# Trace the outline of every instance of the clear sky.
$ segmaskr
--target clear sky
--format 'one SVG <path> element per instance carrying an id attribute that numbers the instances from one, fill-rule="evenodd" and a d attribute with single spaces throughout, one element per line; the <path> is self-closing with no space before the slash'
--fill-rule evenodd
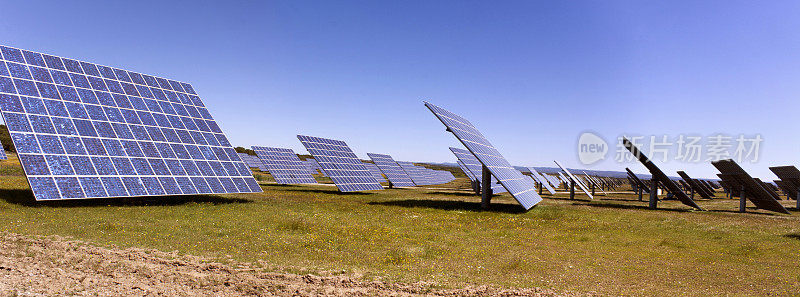
<path id="1" fill-rule="evenodd" d="M 800 112 L 800 1 L 483 1 L 286 1 L 282 2 L 242 1 L 4 1 L 0 6 L 0 43 L 192 83 L 235 146 L 258 145 L 288 147 L 306 153 L 296 137 L 297 133 L 346 140 L 360 157 L 367 159 L 366 152 L 387 153 L 402 161 L 454 162 L 448 146 L 461 146 L 422 104 L 425 99 L 470 119 L 514 165 L 552 166 L 555 158 L 568 167 L 582 167 L 577 154 L 577 136 L 591 130 L 613 143 L 608 158 L 588 169 L 647 171 L 640 165 L 614 163 L 614 142 L 619 135 L 669 135 L 760 134 L 763 140 L 759 162 L 742 164 L 752 174 L 769 180 L 776 179 L 766 167 L 777 165 L 799 165 L 800 143 L 796 119 Z M 713 177 L 717 171 L 707 162 L 689 164 L 675 160 L 659 164 L 670 176 L 682 168 L 695 177 Z"/>

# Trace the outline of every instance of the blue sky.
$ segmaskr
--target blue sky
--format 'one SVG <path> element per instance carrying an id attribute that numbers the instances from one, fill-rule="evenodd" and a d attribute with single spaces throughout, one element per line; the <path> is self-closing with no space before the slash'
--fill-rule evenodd
<path id="1" fill-rule="evenodd" d="M 742 165 L 754 175 L 775 180 L 767 166 L 797 164 L 800 148 L 795 119 L 800 109 L 800 17 L 800 2 L 690 1 L 519 1 L 325 1 L 246 2 L 142 1 L 4 1 L 0 21 L 0 43 L 189 82 L 193 85 L 233 143 L 240 146 L 260 145 L 286 147 L 305 152 L 295 135 L 302 134 L 345 140 L 364 159 L 367 152 L 388 153 L 400 160 L 443 162 L 455 161 L 447 146 L 460 146 L 421 102 L 425 99 L 470 119 L 514 165 L 553 166 L 554 158 L 569 167 L 622 171 L 627 165 L 637 172 L 647 172 L 641 165 L 614 163 L 614 145 L 606 161 L 583 167 L 577 159 L 577 139 L 581 132 L 592 131 L 613 142 L 619 135 L 669 135 L 760 134 L 763 139 L 760 162 Z M 707 162 L 689 164 L 673 160 L 659 165 L 670 175 L 681 168 L 696 177 L 712 177 L 717 171 Z"/>

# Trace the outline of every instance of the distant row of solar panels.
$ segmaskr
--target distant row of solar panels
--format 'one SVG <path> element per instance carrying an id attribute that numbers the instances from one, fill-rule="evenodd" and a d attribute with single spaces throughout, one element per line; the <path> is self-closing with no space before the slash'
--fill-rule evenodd
<path id="1" fill-rule="evenodd" d="M 262 192 L 259 186 L 190 84 L 90 63 L 8 47 L 0 45 L 0 109 L 36 200 L 169 195 Z"/>

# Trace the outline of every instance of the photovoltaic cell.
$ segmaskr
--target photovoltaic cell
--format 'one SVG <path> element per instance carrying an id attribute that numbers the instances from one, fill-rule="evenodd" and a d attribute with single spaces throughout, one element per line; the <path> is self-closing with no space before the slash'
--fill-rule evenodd
<path id="1" fill-rule="evenodd" d="M 483 172 L 482 165 L 478 159 L 470 152 L 467 150 L 451 147 L 449 148 L 454 155 L 455 155 L 460 162 L 465 166 L 476 179 L 477 182 L 482 182 L 482 176 Z M 492 182 L 491 187 L 493 193 L 502 193 L 507 191 L 503 186 L 499 184 L 496 178 L 492 175 Z"/>
<path id="2" fill-rule="evenodd" d="M 482 134 L 467 120 L 453 113 L 435 105 L 425 102 L 425 106 L 429 108 L 431 111 L 482 164 L 487 167 L 491 173 L 500 183 L 525 209 L 529 209 L 541 201 L 543 199 L 536 193 L 535 184 L 531 179 L 527 178 L 514 168 Z"/>
<path id="3" fill-rule="evenodd" d="M 317 183 L 306 167 L 292 149 L 256 146 L 251 146 L 253 150 L 276 181 L 278 184 L 313 184 Z"/>
<path id="4" fill-rule="evenodd" d="M 203 188 L 209 194 L 261 192 L 260 188 L 190 84 L 84 62 L 0 46 L 0 93 L 0 109 L 35 197 L 39 200 L 194 194 Z M 210 187 L 211 184 L 225 184 L 229 187 Z M 197 170 L 198 166 L 209 170 Z"/>
<path id="5" fill-rule="evenodd" d="M 342 141 L 302 135 L 298 135 L 298 138 L 308 151 L 320 165 L 327 176 L 330 177 L 340 191 L 345 192 L 373 190 L 383 190 L 383 187 L 372 175 L 361 160 L 355 155 L 345 142 Z"/>
<path id="6" fill-rule="evenodd" d="M 381 171 L 395 187 L 414 187 L 415 185 L 411 178 L 407 174 L 390 155 L 371 153 L 366 153 L 370 158 L 378 167 Z"/>

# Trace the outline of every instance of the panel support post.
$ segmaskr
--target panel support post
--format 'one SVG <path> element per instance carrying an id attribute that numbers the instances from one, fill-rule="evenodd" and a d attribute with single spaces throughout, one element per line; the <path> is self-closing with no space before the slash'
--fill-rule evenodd
<path id="1" fill-rule="evenodd" d="M 485 165 L 482 167 L 481 196 L 481 209 L 488 209 L 490 205 L 490 201 L 493 194 L 491 186 L 491 173 Z"/>
<path id="2" fill-rule="evenodd" d="M 388 183 L 388 187 L 389 189 L 393 189 L 393 184 L 390 180 Z"/>
<path id="3" fill-rule="evenodd" d="M 739 212 L 742 213 L 746 212 L 746 195 L 745 188 L 743 185 L 740 191 Z"/>
<path id="4" fill-rule="evenodd" d="M 694 188 L 690 187 L 690 194 L 691 192 L 690 197 L 693 201 L 694 199 L 695 193 Z"/>
<path id="5" fill-rule="evenodd" d="M 575 199 L 575 181 L 571 179 L 569 181 L 570 199 L 573 200 Z"/>
<path id="6" fill-rule="evenodd" d="M 800 188 L 798 188 L 798 194 L 796 198 L 795 196 L 796 200 L 796 210 L 800 211 Z"/>
<path id="7" fill-rule="evenodd" d="M 657 191 L 659 182 L 655 179 L 651 179 L 652 186 L 650 191 L 649 208 L 652 209 L 656 209 L 657 207 L 658 202 Z"/>
<path id="8" fill-rule="evenodd" d="M 638 199 L 639 201 L 643 201 L 643 188 L 641 187 L 637 187 L 638 193 Z"/>
<path id="9" fill-rule="evenodd" d="M 591 184 L 591 193 L 593 197 L 595 194 L 595 185 L 592 181 Z"/>
<path id="10" fill-rule="evenodd" d="M 538 184 L 538 192 L 540 196 L 543 194 L 543 185 L 541 182 L 536 184 Z"/>

